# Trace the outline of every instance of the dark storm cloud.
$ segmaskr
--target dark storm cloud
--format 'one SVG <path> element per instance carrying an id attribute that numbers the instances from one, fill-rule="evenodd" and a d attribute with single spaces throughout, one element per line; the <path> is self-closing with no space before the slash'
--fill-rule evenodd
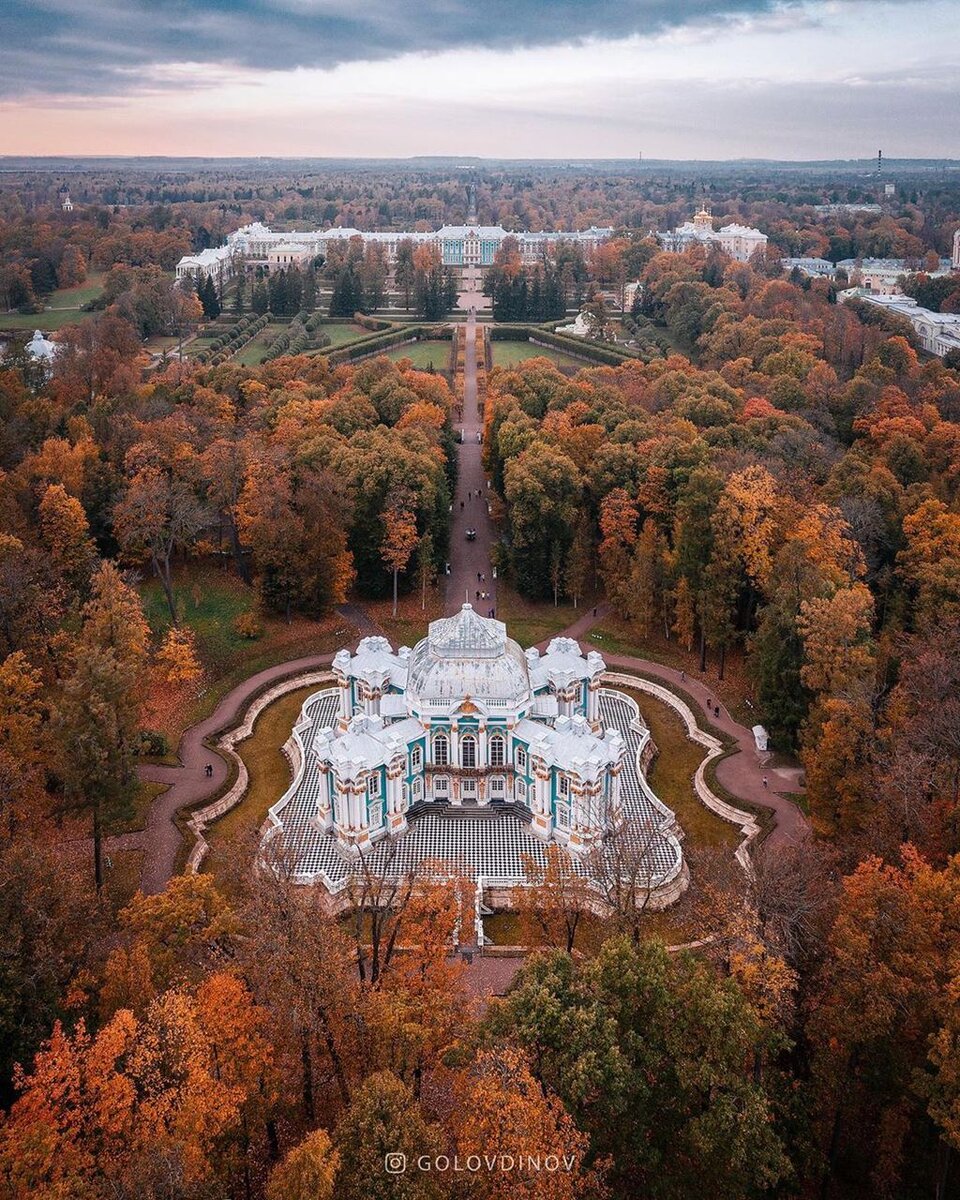
<path id="1" fill-rule="evenodd" d="M 437 51 L 476 46 L 504 48 L 574 42 L 591 38 L 655 32 L 721 16 L 765 12 L 778 6 L 771 0 L 367 0 L 155 0 L 0 0 L 0 94 L 10 97 L 36 92 L 90 95 L 133 90 L 143 81 L 143 73 L 154 65 L 186 61 L 253 68 L 325 67 L 365 59 L 382 59 L 411 50 Z"/>

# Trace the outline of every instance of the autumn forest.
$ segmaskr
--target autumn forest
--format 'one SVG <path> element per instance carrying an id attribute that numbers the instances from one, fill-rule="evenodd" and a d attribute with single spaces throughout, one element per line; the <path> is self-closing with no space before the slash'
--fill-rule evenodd
<path id="1" fill-rule="evenodd" d="M 30 166 L 0 175 L 0 1126 L 0 1200 L 442 1200 L 684 1200 L 697 1196 L 856 1200 L 960 1197 L 960 360 L 925 353 L 910 322 L 862 302 L 837 303 L 846 281 L 785 269 L 782 258 L 905 259 L 905 290 L 941 313 L 960 312 L 960 276 L 938 272 L 960 222 L 957 172 L 901 168 L 883 204 L 862 170 L 751 168 L 391 165 L 89 164 L 72 170 Z M 463 403 L 463 327 L 477 301 L 478 389 L 499 617 L 538 643 L 592 612 L 591 650 L 648 660 L 697 683 L 745 728 L 763 724 L 803 836 L 773 838 L 770 808 L 747 805 L 760 826 L 744 871 L 733 840 L 685 831 L 690 886 L 675 908 L 655 913 L 632 897 L 599 913 L 559 853 L 502 922 L 503 942 L 523 948 L 502 982 L 451 948 L 475 899 L 463 880 L 422 869 L 387 879 L 358 867 L 345 911 L 297 880 L 284 854 L 258 851 L 263 816 L 290 781 L 283 746 L 297 712 L 285 709 L 267 759 L 244 758 L 252 791 L 213 833 L 203 869 L 188 870 L 190 811 L 156 815 L 182 738 L 249 676 L 380 633 L 411 646 L 444 607 Z M 515 231 L 613 226 L 615 233 L 591 254 L 570 246 L 532 265 L 509 238 L 466 309 L 454 274 L 412 245 L 396 263 L 354 241 L 318 261 L 219 282 L 177 284 L 175 264 L 254 220 L 282 229 L 426 230 L 467 220 Z M 761 228 L 767 249 L 741 262 L 706 244 L 671 253 L 655 237 L 706 205 L 717 220 Z M 439 1161 L 508 1154 L 516 1170 L 384 1172 L 391 1154 Z M 163 886 L 148 886 L 150 831 L 162 819 L 176 866 Z M 580 344 L 556 329 L 585 312 L 595 333 Z M 527 1160 L 567 1155 L 572 1166 L 535 1170 Z M 693 763 L 676 788 L 694 810 Z M 54 350 L 31 353 L 34 329 Z M 665 726 L 658 757 L 675 753 Z"/>

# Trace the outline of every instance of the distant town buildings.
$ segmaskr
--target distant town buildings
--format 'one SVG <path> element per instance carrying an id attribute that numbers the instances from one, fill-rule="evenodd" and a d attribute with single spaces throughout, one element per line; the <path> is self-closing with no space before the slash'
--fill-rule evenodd
<path id="1" fill-rule="evenodd" d="M 64 191 L 61 195 L 61 207 L 64 212 L 72 212 L 74 207 L 73 203 L 70 196 L 69 191 Z"/>
<path id="2" fill-rule="evenodd" d="M 865 288 L 850 288 L 838 294 L 838 301 L 846 302 L 852 299 L 859 299 L 906 318 L 913 325 L 923 349 L 939 357 L 943 357 L 952 350 L 960 350 L 960 313 L 941 313 L 922 307 L 912 298 L 900 295 L 881 295 Z"/>
<path id="3" fill-rule="evenodd" d="M 432 245 L 439 251 L 443 265 L 455 268 L 482 268 L 491 266 L 506 238 L 515 238 L 523 263 L 532 264 L 553 257 L 561 243 L 577 244 L 586 255 L 613 235 L 613 229 L 593 227 L 579 231 L 511 232 L 500 226 L 444 226 L 436 231 L 382 232 L 339 227 L 312 231 L 275 231 L 258 221 L 242 227 L 229 235 L 226 245 L 183 257 L 177 267 L 177 278 L 192 276 L 196 279 L 212 274 L 216 279 L 227 280 L 239 269 L 250 270 L 260 265 L 267 271 L 290 265 L 302 266 L 314 259 L 324 259 L 330 243 L 358 238 L 365 244 L 379 244 L 384 248 L 388 264 L 393 264 L 400 243 L 409 239 L 415 246 Z"/>
<path id="4" fill-rule="evenodd" d="M 833 216 L 842 216 L 850 214 L 860 214 L 864 215 L 879 214 L 883 211 L 882 205 L 875 203 L 828 203 L 830 204 L 814 205 L 813 210 L 818 217 L 825 218 Z"/>
<path id="5" fill-rule="evenodd" d="M 759 250 L 766 250 L 767 236 L 757 229 L 732 223 L 715 230 L 709 209 L 701 208 L 695 215 L 692 221 L 686 222 L 671 231 L 656 234 L 660 243 L 667 250 L 679 253 L 694 245 L 714 245 L 737 261 L 746 262 Z"/>
<path id="6" fill-rule="evenodd" d="M 837 268 L 831 261 L 816 257 L 790 257 L 781 259 L 782 268 L 788 273 L 797 270 L 811 278 L 833 278 Z"/>
<path id="7" fill-rule="evenodd" d="M 843 259 L 834 264 L 824 258 L 783 258 L 782 265 L 785 271 L 789 272 L 795 269 L 810 277 L 836 278 L 839 273 L 845 276 L 850 285 L 863 288 L 876 295 L 898 295 L 902 293 L 901 280 L 906 276 L 924 270 L 918 259 L 884 258 Z M 941 259 L 938 270 L 926 273 L 934 278 L 951 273 L 951 259 Z"/>
<path id="8" fill-rule="evenodd" d="M 952 264 L 954 270 L 960 271 L 960 227 L 955 231 L 953 239 Z"/>

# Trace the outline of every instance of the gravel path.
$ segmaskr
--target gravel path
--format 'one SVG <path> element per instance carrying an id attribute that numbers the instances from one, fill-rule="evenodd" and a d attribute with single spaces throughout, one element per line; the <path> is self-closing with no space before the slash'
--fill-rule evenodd
<path id="1" fill-rule="evenodd" d="M 453 502 L 450 557 L 451 573 L 447 578 L 446 610 L 454 615 L 467 600 L 484 617 L 496 608 L 496 584 L 493 579 L 490 555 L 493 538 L 492 524 L 488 512 L 488 488 L 482 465 L 482 445 L 478 439 L 482 435 L 483 421 L 478 405 L 476 365 L 476 321 L 472 313 L 466 325 L 459 328 L 465 338 L 465 357 L 462 440 L 458 447 L 458 476 L 456 493 Z M 476 539 L 468 542 L 466 535 L 469 528 L 476 531 Z"/>

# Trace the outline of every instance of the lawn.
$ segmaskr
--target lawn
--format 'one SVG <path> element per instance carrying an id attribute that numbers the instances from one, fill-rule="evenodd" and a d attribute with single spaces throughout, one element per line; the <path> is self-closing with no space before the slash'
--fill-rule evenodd
<path id="1" fill-rule="evenodd" d="M 659 751 L 648 772 L 648 779 L 657 796 L 675 813 L 688 843 L 698 846 L 729 846 L 734 849 L 741 839 L 740 829 L 718 817 L 699 801 L 693 787 L 693 778 L 705 753 L 705 749 L 688 739 L 685 725 L 678 714 L 668 705 L 642 692 L 623 689 L 635 699 Z"/>
<path id="2" fill-rule="evenodd" d="M 249 342 L 233 357 L 232 362 L 242 366 L 255 366 L 260 364 L 260 360 L 268 351 L 269 345 L 280 332 L 287 329 L 286 325 L 279 323 L 273 323 L 267 325 L 253 340 Z"/>
<path id="3" fill-rule="evenodd" d="M 505 341 L 495 340 L 491 342 L 494 367 L 510 367 L 533 358 L 541 357 L 546 358 L 559 368 L 580 370 L 589 367 L 590 363 L 580 360 L 551 347 L 536 345 L 528 341 Z"/>
<path id="4" fill-rule="evenodd" d="M 25 314 L 20 313 L 0 314 L 0 330 L 9 331 L 18 331 L 22 330 L 31 332 L 38 329 L 44 332 L 55 332 L 67 325 L 74 324 L 89 319 L 94 313 L 84 312 L 78 309 L 45 310 L 39 313 Z"/>
<path id="5" fill-rule="evenodd" d="M 373 332 L 354 322 L 342 322 L 344 323 L 322 324 L 317 327 L 316 334 L 322 334 L 329 338 L 329 345 L 322 349 L 334 349 L 365 336 L 369 336 Z"/>
<path id="6" fill-rule="evenodd" d="M 232 841 L 251 841 L 266 818 L 268 809 L 280 798 L 291 782 L 291 767 L 281 748 L 287 740 L 305 699 L 320 689 L 317 685 L 294 690 L 270 704 L 257 718 L 252 735 L 238 745 L 237 751 L 246 766 L 250 781 L 248 789 L 241 802 L 212 824 L 205 834 L 211 848 L 203 868 L 217 875 L 225 847 Z"/>
<path id="7" fill-rule="evenodd" d="M 263 637 L 253 640 L 238 635 L 233 623 L 240 614 L 257 609 L 254 592 L 227 569 L 194 562 L 174 575 L 174 585 L 181 622 L 193 630 L 205 675 L 199 687 L 178 695 L 167 692 L 153 696 L 148 726 L 165 733 L 172 753 L 183 730 L 211 711 L 226 692 L 262 668 L 309 654 L 335 650 L 353 641 L 357 631 L 336 613 L 321 621 L 296 618 L 289 623 L 277 617 L 262 617 Z M 145 611 L 157 642 L 170 627 L 170 618 L 163 592 L 155 578 L 144 581 L 140 589 Z"/>
<path id="8" fill-rule="evenodd" d="M 559 634 L 583 615 L 586 605 L 582 604 L 578 609 L 565 602 L 556 607 L 549 603 L 527 601 L 522 597 L 503 580 L 499 578 L 496 583 L 497 593 L 497 618 L 505 622 L 509 636 L 518 642 L 525 649 Z"/>
<path id="9" fill-rule="evenodd" d="M 53 310 L 64 309 L 77 309 L 97 298 L 102 293 L 105 276 L 105 272 L 96 272 L 89 274 L 84 282 L 73 287 L 57 289 L 49 296 L 48 307 Z"/>
<path id="10" fill-rule="evenodd" d="M 451 345 L 450 341 L 435 339 L 429 339 L 395 348 L 386 352 L 386 357 L 397 363 L 402 359 L 409 359 L 414 367 L 423 370 L 428 370 L 432 367 L 437 372 L 446 372 L 449 364 Z"/>
<path id="11" fill-rule="evenodd" d="M 82 311 L 82 306 L 99 296 L 103 288 L 104 272 L 95 272 L 82 284 L 69 288 L 56 289 L 47 299 L 47 306 L 42 312 L 33 314 L 11 313 L 0 313 L 0 330 L 41 330 L 45 332 L 56 331 L 66 325 L 76 323 L 89 318 L 92 314 Z"/>

